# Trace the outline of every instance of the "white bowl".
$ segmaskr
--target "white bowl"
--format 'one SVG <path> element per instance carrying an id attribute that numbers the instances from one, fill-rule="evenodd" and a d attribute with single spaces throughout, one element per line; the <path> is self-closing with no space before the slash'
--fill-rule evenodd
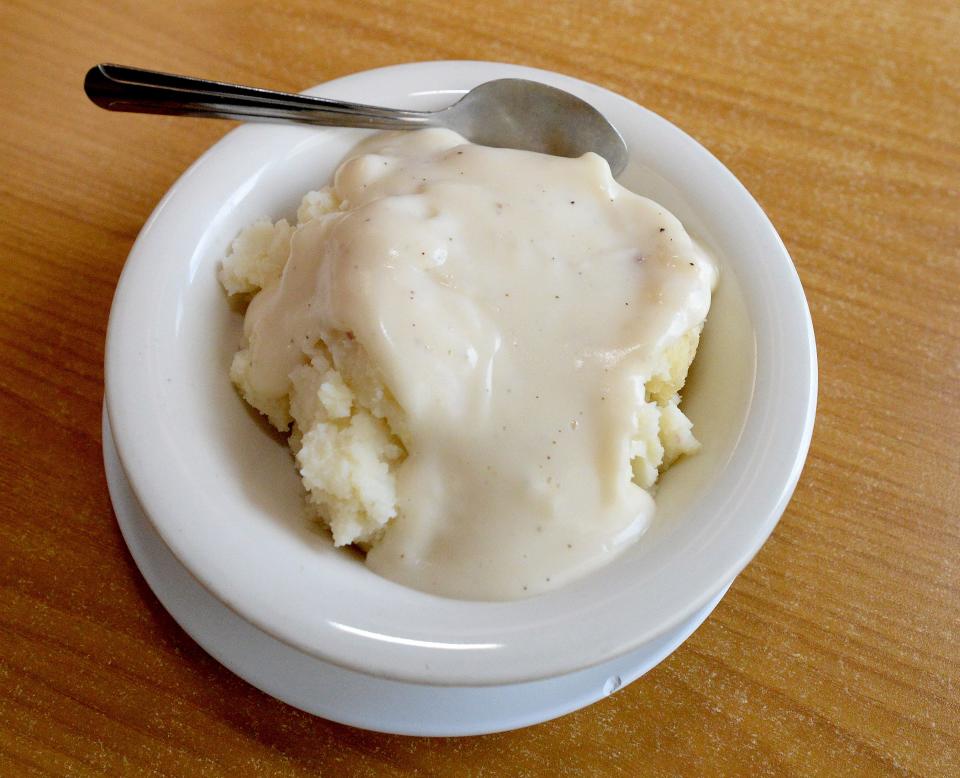
<path id="1" fill-rule="evenodd" d="M 234 613 L 204 589 L 173 555 L 145 516 L 129 486 L 117 456 L 110 427 L 105 416 L 103 427 L 104 465 L 111 498 L 120 530 L 145 581 L 178 624 L 206 651 L 227 668 L 257 688 L 306 712 L 356 727 L 395 734 L 437 737 L 487 734 L 527 726 L 561 716 L 618 691 L 659 663 L 690 635 L 710 613 L 724 593 L 724 589 L 692 617 L 667 634 L 617 658 L 572 673 L 541 680 L 493 686 L 434 686 L 384 679 L 343 668 L 305 654 L 269 636 Z"/>
<path id="2" fill-rule="evenodd" d="M 314 657 L 367 675 L 429 685 L 498 685 L 560 676 L 619 657 L 677 628 L 718 595 L 759 550 L 785 508 L 801 471 L 812 431 L 816 396 L 816 359 L 811 319 L 797 274 L 778 235 L 753 198 L 709 152 L 664 119 L 604 89 L 558 74 L 516 66 L 476 62 L 433 62 L 402 65 L 360 73 L 308 90 L 315 94 L 359 102 L 425 109 L 444 106 L 476 84 L 500 77 L 525 77 L 552 84 L 589 100 L 621 130 L 631 150 L 631 161 L 620 182 L 670 208 L 721 260 L 721 281 L 684 402 L 705 449 L 666 474 L 659 492 L 657 519 L 639 543 L 601 570 L 556 592 L 514 602 L 468 602 L 436 597 L 381 579 L 351 553 L 337 550 L 305 520 L 298 480 L 286 446 L 240 401 L 226 375 L 240 333 L 240 314 L 231 308 L 216 280 L 217 264 L 237 231 L 259 217 L 291 215 L 302 194 L 327 182 L 339 161 L 362 134 L 356 130 L 250 125 L 237 128 L 198 160 L 167 194 L 143 229 L 123 270 L 111 313 L 106 354 L 107 408 L 123 467 L 142 506 L 167 546 L 208 591 L 262 631 Z"/>

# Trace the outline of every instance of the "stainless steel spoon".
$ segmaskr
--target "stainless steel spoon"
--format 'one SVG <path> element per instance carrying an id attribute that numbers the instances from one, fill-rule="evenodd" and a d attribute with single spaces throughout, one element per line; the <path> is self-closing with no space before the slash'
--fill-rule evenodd
<path id="1" fill-rule="evenodd" d="M 163 114 L 376 129 L 405 130 L 432 127 L 448 127 L 476 144 L 527 150 L 575 158 L 591 150 L 606 159 L 615 177 L 625 166 L 629 157 L 626 146 L 618 131 L 590 104 L 560 89 L 525 79 L 500 79 L 477 86 L 452 105 L 439 111 L 423 112 L 370 106 L 212 81 L 111 64 L 99 64 L 86 73 L 84 87 L 89 99 L 103 108 L 116 111 Z"/>

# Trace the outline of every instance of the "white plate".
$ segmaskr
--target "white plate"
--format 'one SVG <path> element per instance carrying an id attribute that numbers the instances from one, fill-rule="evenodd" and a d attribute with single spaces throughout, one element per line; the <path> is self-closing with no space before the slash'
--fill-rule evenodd
<path id="1" fill-rule="evenodd" d="M 405 65 L 360 73 L 310 91 L 340 99 L 418 108 L 443 106 L 477 83 L 507 75 L 538 79 L 587 98 L 617 125 L 631 149 L 631 164 L 620 178 L 628 187 L 661 201 L 720 257 L 722 278 L 684 402 L 705 450 L 669 471 L 658 494 L 658 517 L 641 541 L 603 569 L 560 590 L 527 600 L 505 603 L 462 602 L 419 593 L 376 576 L 354 556 L 336 550 L 304 520 L 298 481 L 288 451 L 241 402 L 226 376 L 239 337 L 240 315 L 230 308 L 216 280 L 216 264 L 239 229 L 259 217 L 291 214 L 303 192 L 325 183 L 361 131 L 250 125 L 232 132 L 192 166 L 164 198 L 138 238 L 121 277 L 111 314 L 106 359 L 107 406 L 123 465 L 138 498 L 166 545 L 206 589 L 259 629 L 302 652 L 343 668 L 404 682 L 458 686 L 503 685 L 560 676 L 616 659 L 677 630 L 717 597 L 762 545 L 783 511 L 799 476 L 812 431 L 816 393 L 816 363 L 810 315 L 794 267 L 775 231 L 752 197 L 714 157 L 677 128 L 643 108 L 596 86 L 545 71 L 491 63 L 432 63 Z"/>
<path id="2" fill-rule="evenodd" d="M 722 593 L 672 633 L 611 662 L 562 677 L 513 685 L 478 687 L 440 687 L 390 681 L 338 667 L 295 650 L 250 625 L 205 591 L 175 558 L 144 515 L 122 472 L 106 413 L 103 422 L 103 452 L 109 490 L 121 532 L 148 585 L 179 625 L 210 655 L 253 686 L 297 708 L 333 721 L 375 731 L 406 735 L 453 736 L 486 734 L 532 725 L 572 712 L 620 689 L 645 674 L 686 640 L 721 600 Z"/>

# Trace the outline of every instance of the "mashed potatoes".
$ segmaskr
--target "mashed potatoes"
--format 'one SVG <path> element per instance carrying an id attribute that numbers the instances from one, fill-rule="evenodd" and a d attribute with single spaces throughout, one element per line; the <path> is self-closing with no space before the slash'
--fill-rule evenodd
<path id="1" fill-rule="evenodd" d="M 285 220 L 254 222 L 237 237 L 222 265 L 220 280 L 229 294 L 250 298 L 243 343 L 233 361 L 230 376 L 246 400 L 289 437 L 313 514 L 329 526 L 336 545 L 357 544 L 368 550 L 370 566 L 396 581 L 444 595 L 497 599 L 550 589 L 601 564 L 644 530 L 653 510 L 649 490 L 669 464 L 700 447 L 678 403 L 709 304 L 716 268 L 665 209 L 620 187 L 594 154 L 575 161 L 471 145 L 447 130 L 424 131 L 375 137 L 342 165 L 332 185 L 304 196 L 294 227 Z"/>

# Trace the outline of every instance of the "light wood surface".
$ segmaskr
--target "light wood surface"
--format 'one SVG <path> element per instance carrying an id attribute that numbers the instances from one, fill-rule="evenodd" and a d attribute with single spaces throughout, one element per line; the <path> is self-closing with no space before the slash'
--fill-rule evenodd
<path id="1" fill-rule="evenodd" d="M 960 775 L 960 128 L 960 5 L 929 0 L 529 3 L 512 0 L 371 2 L 49 2 L 0 3 L 0 55 L 3 96 L 0 255 L 0 774 L 7 775 L 866 775 Z M 699 139 L 735 173 L 765 208 L 792 254 L 811 304 L 819 350 L 822 389 L 812 451 L 795 497 L 773 536 L 703 627 L 670 658 L 639 681 L 588 709 L 523 731 L 470 739 L 410 739 L 365 733 L 302 714 L 244 684 L 207 656 L 177 627 L 145 586 L 117 531 L 102 473 L 100 427 L 104 333 L 115 282 L 141 224 L 181 171 L 231 125 L 199 120 L 108 114 L 87 103 L 80 88 L 84 71 L 97 61 L 112 61 L 293 90 L 361 69 L 406 61 L 455 58 L 511 61 L 556 70 L 601 84 L 648 106 Z"/>

